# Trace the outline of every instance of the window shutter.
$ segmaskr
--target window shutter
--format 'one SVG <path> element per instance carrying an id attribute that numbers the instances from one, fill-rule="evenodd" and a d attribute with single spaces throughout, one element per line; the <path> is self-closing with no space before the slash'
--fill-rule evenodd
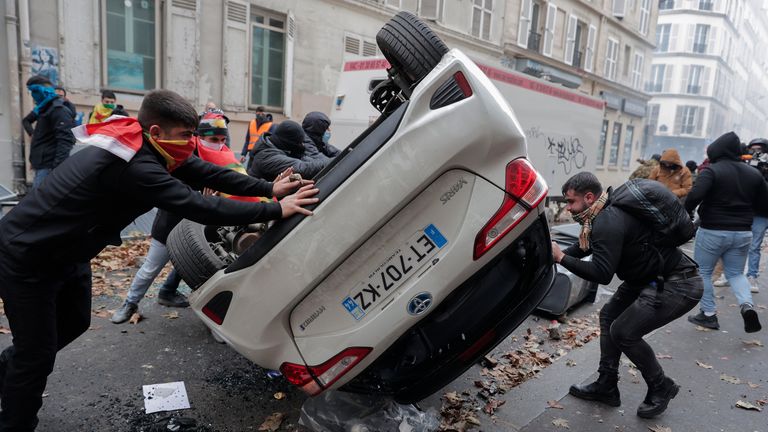
<path id="1" fill-rule="evenodd" d="M 702 72 L 701 83 L 701 90 L 700 94 L 703 95 L 707 95 L 711 94 L 709 91 L 710 68 L 706 67 L 704 67 Z"/>
<path id="2" fill-rule="evenodd" d="M 98 70 L 104 69 L 104 78 L 106 82 L 106 64 L 102 65 L 101 52 L 106 53 L 107 47 L 106 40 L 99 40 L 99 32 L 95 32 L 93 27 L 82 25 L 82 23 L 99 23 L 101 19 L 99 12 L 100 2 L 85 0 L 67 0 L 66 7 L 62 6 L 65 1 L 59 0 L 59 28 L 66 28 L 66 34 L 61 33 L 59 48 L 60 73 L 63 83 L 67 85 L 67 90 L 101 88 L 102 82 Z M 84 49 L 84 46 L 94 47 L 91 49 Z M 2 45 L 6 43 L 5 34 Z M 75 65 L 84 65 L 81 67 L 72 67 Z"/>
<path id="3" fill-rule="evenodd" d="M 197 16 L 199 8 L 196 0 L 172 0 L 165 10 L 165 27 L 164 31 L 165 45 L 164 88 L 170 89 L 191 100 L 197 101 L 198 97 L 199 37 L 199 27 Z"/>
<path id="4" fill-rule="evenodd" d="M 594 58 L 594 50 L 596 35 L 596 28 L 594 25 L 590 25 L 588 30 L 587 41 L 584 64 L 584 70 L 588 72 L 592 72 L 593 68 Z"/>
<path id="5" fill-rule="evenodd" d="M 517 44 L 522 47 L 527 48 L 528 37 L 530 30 L 531 24 L 532 4 L 532 0 L 522 0 L 520 18 L 518 22 L 518 33 Z"/>
<path id="6" fill-rule="evenodd" d="M 668 93 L 674 91 L 671 87 L 672 80 L 673 76 L 674 68 L 672 65 L 665 65 L 664 74 L 664 80 L 663 85 L 662 92 Z"/>
<path id="7" fill-rule="evenodd" d="M 613 0 L 612 11 L 613 15 L 618 18 L 622 18 L 625 16 L 626 12 L 626 0 Z"/>
<path id="8" fill-rule="evenodd" d="M 676 24 L 672 24 L 670 27 L 669 43 L 667 52 L 674 52 L 678 50 L 677 45 L 678 33 L 680 25 Z"/>
<path id="9" fill-rule="evenodd" d="M 709 36 L 708 46 L 707 52 L 710 54 L 722 54 L 721 49 L 719 36 L 717 27 L 710 27 Z"/>
<path id="10" fill-rule="evenodd" d="M 691 84 L 690 81 L 690 66 L 688 65 L 683 65 L 682 86 L 681 93 L 688 93 L 688 85 Z"/>
<path id="11" fill-rule="evenodd" d="M 439 20 L 439 0 L 420 0 L 419 5 L 419 14 L 421 18 L 429 20 Z"/>
<path id="12" fill-rule="evenodd" d="M 291 119 L 293 116 L 292 109 L 293 93 L 292 89 L 293 85 L 294 57 L 294 43 L 296 35 L 296 24 L 295 17 L 292 10 L 288 10 L 287 14 L 285 38 L 285 67 L 283 104 L 284 114 Z"/>
<path id="13" fill-rule="evenodd" d="M 542 53 L 547 56 L 551 57 L 554 38 L 556 26 L 557 14 L 557 8 L 555 4 L 549 3 L 547 7 L 547 12 L 545 28 L 544 40 L 544 44 Z"/>
<path id="14" fill-rule="evenodd" d="M 705 108 L 703 107 L 697 107 L 696 109 L 695 120 L 695 132 L 694 132 L 696 136 L 700 136 L 702 135 L 703 125 L 703 121 L 705 112 Z"/>
<path id="15" fill-rule="evenodd" d="M 574 15 L 569 15 L 568 20 L 568 24 L 566 38 L 566 42 L 565 57 L 564 59 L 567 64 L 572 64 L 573 55 L 575 42 L 575 38 L 577 27 L 577 19 Z"/>
<path id="16" fill-rule="evenodd" d="M 684 51 L 691 52 L 693 51 L 693 48 L 695 41 L 696 24 L 687 24 L 687 43 L 685 48 Z"/>
<path id="17" fill-rule="evenodd" d="M 249 33 L 248 24 L 250 3 L 242 0 L 229 0 L 225 2 L 224 25 L 222 75 L 222 82 L 226 83 L 222 89 L 222 104 L 225 109 L 245 109 L 248 104 L 248 65 L 251 47 L 248 38 Z"/>
<path id="18" fill-rule="evenodd" d="M 676 111 L 674 123 L 674 135 L 678 135 L 681 134 L 682 130 L 682 122 L 684 106 L 677 106 Z"/>
<path id="19" fill-rule="evenodd" d="M 401 5 L 401 9 L 407 11 L 411 12 L 415 14 L 417 13 L 418 1 L 419 0 L 402 0 L 400 1 Z"/>

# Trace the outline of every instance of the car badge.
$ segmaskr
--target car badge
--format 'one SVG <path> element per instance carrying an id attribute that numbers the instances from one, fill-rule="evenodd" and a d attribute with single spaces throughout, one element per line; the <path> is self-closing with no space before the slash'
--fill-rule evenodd
<path id="1" fill-rule="evenodd" d="M 407 305 L 407 312 L 411 315 L 416 316 L 420 315 L 430 308 L 433 302 L 433 298 L 431 294 L 427 292 L 423 292 L 416 295 L 410 299 Z"/>

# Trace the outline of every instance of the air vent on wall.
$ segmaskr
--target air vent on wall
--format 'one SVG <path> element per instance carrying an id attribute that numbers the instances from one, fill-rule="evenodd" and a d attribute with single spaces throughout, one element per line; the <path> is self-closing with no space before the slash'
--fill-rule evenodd
<path id="1" fill-rule="evenodd" d="M 172 3 L 173 6 L 179 8 L 194 11 L 196 10 L 196 6 L 197 1 L 195 0 L 173 0 Z"/>
<path id="2" fill-rule="evenodd" d="M 233 21 L 244 24 L 248 23 L 247 22 L 247 5 L 233 2 L 228 2 L 227 13 L 227 19 Z"/>

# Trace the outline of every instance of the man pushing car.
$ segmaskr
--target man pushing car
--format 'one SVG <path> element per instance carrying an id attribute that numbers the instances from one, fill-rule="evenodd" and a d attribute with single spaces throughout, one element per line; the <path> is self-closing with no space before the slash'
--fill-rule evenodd
<path id="1" fill-rule="evenodd" d="M 296 213 L 312 215 L 305 206 L 317 203 L 317 189 L 310 183 L 278 202 L 254 203 L 203 195 L 196 191 L 205 187 L 229 194 L 245 196 L 286 196 L 302 184 L 288 178 L 272 183 L 252 178 L 191 156 L 194 148 L 192 139 L 199 120 L 194 108 L 178 94 L 163 89 L 149 93 L 143 100 L 137 119 L 125 117 L 74 129 L 75 137 L 90 146 L 72 156 L 53 171 L 40 187 L 36 188 L 0 221 L 0 293 L 13 336 L 13 344 L 0 354 L 0 431 L 31 431 L 35 429 L 47 377 L 53 369 L 56 353 L 83 333 L 90 324 L 91 290 L 90 260 L 109 244 L 120 245 L 120 231 L 138 216 L 155 206 L 203 224 L 220 225 L 240 225 L 288 217 Z"/>

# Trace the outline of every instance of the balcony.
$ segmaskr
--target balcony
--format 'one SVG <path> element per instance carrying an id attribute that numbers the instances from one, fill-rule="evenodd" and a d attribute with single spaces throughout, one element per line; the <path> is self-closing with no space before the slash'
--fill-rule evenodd
<path id="1" fill-rule="evenodd" d="M 688 94 L 700 94 L 701 92 L 701 86 L 699 85 L 690 85 L 690 83 L 687 87 L 686 92 Z"/>
<path id="2" fill-rule="evenodd" d="M 577 68 L 582 69 L 583 67 L 583 54 L 585 54 L 581 51 L 574 51 L 572 60 L 571 65 Z"/>
<path id="3" fill-rule="evenodd" d="M 707 53 L 707 44 L 705 43 L 694 43 L 693 46 L 693 52 L 703 54 Z"/>
<path id="4" fill-rule="evenodd" d="M 711 1 L 699 1 L 699 10 L 706 11 L 712 11 L 713 9 L 713 2 Z"/>
<path id="5" fill-rule="evenodd" d="M 528 38 L 527 47 L 530 50 L 536 52 L 540 52 L 541 34 L 531 31 Z"/>

